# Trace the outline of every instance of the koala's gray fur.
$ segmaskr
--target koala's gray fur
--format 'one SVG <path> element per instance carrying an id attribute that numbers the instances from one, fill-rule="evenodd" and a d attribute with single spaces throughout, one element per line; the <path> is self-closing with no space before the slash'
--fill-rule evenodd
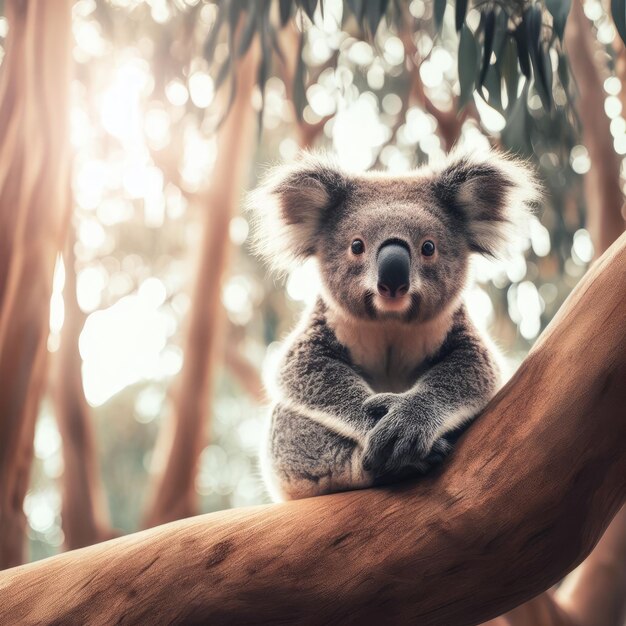
<path id="1" fill-rule="evenodd" d="M 317 302 L 288 340 L 279 369 L 269 432 L 262 454 L 264 476 L 273 499 L 293 499 L 347 489 L 365 487 L 425 471 L 450 451 L 450 435 L 473 419 L 491 399 L 501 382 L 496 352 L 469 320 L 460 294 L 467 283 L 468 263 L 472 252 L 496 257 L 506 248 L 532 205 L 539 201 L 539 187 L 531 171 L 524 163 L 492 152 L 481 156 L 455 154 L 438 168 L 423 168 L 399 177 L 382 173 L 348 174 L 326 159 L 307 155 L 293 165 L 277 168 L 250 198 L 256 222 L 257 246 L 276 269 L 283 270 L 311 256 L 317 259 L 323 288 Z M 377 294 L 376 262 L 381 243 L 401 240 L 410 253 L 410 287 L 407 295 L 391 303 Z M 426 238 L 436 243 L 436 254 L 429 258 L 419 252 Z M 365 242 L 365 252 L 356 257 L 350 250 L 355 237 Z"/>

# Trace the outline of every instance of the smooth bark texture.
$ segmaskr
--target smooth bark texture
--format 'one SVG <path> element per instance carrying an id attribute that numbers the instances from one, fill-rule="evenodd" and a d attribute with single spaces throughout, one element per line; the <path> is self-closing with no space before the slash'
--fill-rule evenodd
<path id="1" fill-rule="evenodd" d="M 422 480 L 401 485 L 200 516 L 0 573 L 0 623 L 171 623 L 266 623 L 277 621 L 364 623 L 474 624 L 496 616 L 552 586 L 587 555 L 626 498 L 626 305 L 626 234 L 590 269 L 514 376 L 460 442 L 443 471 Z"/>
<path id="2" fill-rule="evenodd" d="M 45 385 L 50 296 L 56 255 L 62 249 L 69 213 L 68 186 L 70 161 L 68 135 L 69 87 L 71 68 L 71 11 L 72 1 L 40 2 L 33 0 L 9 0 L 5 6 L 10 29 L 0 79 L 0 569 L 21 563 L 23 559 L 25 519 L 22 506 L 29 481 L 35 423 L 40 399 Z"/>
<path id="3" fill-rule="evenodd" d="M 65 279 L 64 296 L 65 314 L 60 347 L 56 355 L 52 394 L 54 399 L 56 417 L 62 439 L 64 468 L 62 479 L 63 498 L 61 519 L 64 536 L 64 548 L 72 550 L 114 537 L 110 526 L 108 509 L 100 474 L 95 436 L 90 408 L 84 394 L 81 369 L 82 363 L 79 351 L 79 339 L 86 317 L 79 307 L 76 291 L 75 255 L 73 249 L 75 238 L 72 237 L 65 254 Z"/>
<path id="4" fill-rule="evenodd" d="M 581 0 L 574 0 L 565 33 L 565 45 L 572 74 L 578 88 L 577 107 L 582 127 L 582 141 L 587 149 L 591 164 L 589 171 L 584 175 L 585 198 L 587 209 L 587 228 L 596 247 L 596 257 L 609 247 L 624 230 L 626 225 L 622 213 L 624 198 L 620 183 L 620 169 L 622 158 L 615 152 L 610 126 L 610 121 L 604 110 L 605 94 L 603 85 L 606 68 L 597 62 L 599 45 L 592 31 L 592 25 L 584 13 Z"/>
<path id="5" fill-rule="evenodd" d="M 173 414 L 162 430 L 155 451 L 155 479 L 144 525 L 148 527 L 197 514 L 197 503 L 195 481 L 198 459 L 204 446 L 214 377 L 215 356 L 221 346 L 219 341 L 223 326 L 223 308 L 221 304 L 222 281 L 225 274 L 230 246 L 229 227 L 245 184 L 246 167 L 250 160 L 247 156 L 253 145 L 255 113 L 251 103 L 258 57 L 258 46 L 254 43 L 245 57 L 239 61 L 236 71 L 237 94 L 224 123 L 218 132 L 218 154 L 209 189 L 201 200 L 205 207 L 203 236 L 197 268 L 184 352 L 184 363 L 174 396 Z"/>

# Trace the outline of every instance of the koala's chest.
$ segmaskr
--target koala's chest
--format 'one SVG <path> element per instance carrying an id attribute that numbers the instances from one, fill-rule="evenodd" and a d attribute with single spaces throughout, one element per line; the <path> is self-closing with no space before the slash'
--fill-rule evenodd
<path id="1" fill-rule="evenodd" d="M 443 342 L 446 333 L 431 327 L 427 328 L 406 326 L 378 328 L 374 325 L 359 326 L 336 324 L 334 329 L 338 340 L 348 349 L 353 362 L 362 371 L 373 390 L 377 392 L 401 392 L 411 388 L 427 368 L 426 359 L 436 353 Z"/>
<path id="2" fill-rule="evenodd" d="M 382 342 L 377 345 L 359 343 L 348 348 L 355 364 L 365 373 L 367 380 L 374 391 L 381 392 L 401 392 L 406 390 L 414 384 L 423 369 L 422 364 L 426 356 L 416 345 L 417 350 L 411 350 L 408 345 L 392 342 Z"/>

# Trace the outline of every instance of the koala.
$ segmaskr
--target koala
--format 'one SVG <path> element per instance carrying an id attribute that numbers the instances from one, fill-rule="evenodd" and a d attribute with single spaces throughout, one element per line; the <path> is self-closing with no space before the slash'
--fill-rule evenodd
<path id="1" fill-rule="evenodd" d="M 500 386 L 501 372 L 497 351 L 471 322 L 463 301 L 471 255 L 499 256 L 503 254 L 540 198 L 540 187 L 531 169 L 521 160 L 492 151 L 481 155 L 456 152 L 436 167 L 424 167 L 400 176 L 376 172 L 350 174 L 323 156 L 306 155 L 291 165 L 275 168 L 249 198 L 257 249 L 274 270 L 285 271 L 297 263 L 314 257 L 319 270 L 321 287 L 314 306 L 308 310 L 285 343 L 272 394 L 271 418 L 261 453 L 262 472 L 272 499 L 280 501 L 384 484 L 426 472 L 445 458 L 458 434 L 483 410 Z"/>

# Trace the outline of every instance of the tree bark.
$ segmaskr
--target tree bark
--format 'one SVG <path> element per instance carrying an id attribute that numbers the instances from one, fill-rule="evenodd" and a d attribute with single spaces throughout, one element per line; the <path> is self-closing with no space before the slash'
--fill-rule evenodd
<path id="1" fill-rule="evenodd" d="M 35 422 L 45 381 L 50 296 L 56 255 L 62 248 L 69 213 L 68 186 L 70 159 L 68 138 L 69 87 L 71 70 L 71 0 L 60 0 L 54 3 L 29 0 L 11 0 L 6 3 L 6 14 L 10 29 L 0 80 L 0 569 L 22 563 L 25 521 L 22 505 L 29 481 Z"/>
<path id="2" fill-rule="evenodd" d="M 591 168 L 584 181 L 585 200 L 587 207 L 587 227 L 591 234 L 597 259 L 624 231 L 623 213 L 623 197 L 620 185 L 620 158 L 615 154 L 609 120 L 604 111 L 603 75 L 607 69 L 597 60 L 599 47 L 593 35 L 591 23 L 584 14 L 581 3 L 576 0 L 567 27 L 566 45 L 569 53 L 571 68 L 579 88 L 579 112 L 583 129 L 583 138 L 592 161 Z M 612 523 L 594 551 L 565 581 L 556 594 L 545 593 L 484 626 L 533 626 L 538 623 L 547 626 L 573 626 L 577 624 L 588 626 L 621 626 L 626 618 L 626 575 L 624 571 L 626 560 L 626 512 L 622 511 Z M 615 70 L 622 80 L 626 72 L 626 56 L 621 39 L 617 35 L 615 44 L 618 56 Z M 621 102 L 626 103 L 622 89 Z"/>
<path id="3" fill-rule="evenodd" d="M 571 70 L 578 88 L 578 96 L 577 107 L 582 127 L 582 141 L 587 149 L 591 165 L 584 177 L 585 200 L 587 207 L 587 228 L 596 247 L 596 257 L 609 247 L 624 231 L 626 225 L 622 213 L 624 198 L 620 183 L 620 172 L 621 158 L 614 150 L 609 118 L 604 111 L 605 94 L 603 86 L 603 74 L 607 70 L 597 62 L 598 43 L 593 35 L 591 22 L 586 17 L 583 10 L 581 0 L 576 0 L 572 3 L 571 14 L 567 22 L 565 37 L 565 45 L 568 55 Z"/>
<path id="4" fill-rule="evenodd" d="M 464 436 L 442 470 L 417 482 L 200 516 L 0 573 L 0 623 L 15 623 L 200 623 L 365 623 L 474 624 L 507 611 L 553 585 L 588 554 L 626 498 L 626 306 L 626 234 L 589 270 L 513 377 Z"/>
<path id="5" fill-rule="evenodd" d="M 91 412 L 84 393 L 81 368 L 82 362 L 79 351 L 79 340 L 86 317 L 79 307 L 76 291 L 76 275 L 74 247 L 75 238 L 71 237 L 66 247 L 64 296 L 65 314 L 60 346 L 56 356 L 53 389 L 56 417 L 62 439 L 64 467 L 62 481 L 63 501 L 61 515 L 65 549 L 73 550 L 114 537 L 110 527 L 108 509 L 100 476 L 94 429 L 91 420 Z"/>
<path id="6" fill-rule="evenodd" d="M 155 477 L 152 500 L 149 504 L 144 524 L 148 527 L 197 514 L 195 479 L 198 459 L 205 444 L 207 415 L 210 405 L 214 372 L 215 356 L 220 347 L 219 340 L 223 323 L 223 310 L 220 299 L 230 245 L 229 226 L 244 187 L 250 151 L 254 138 L 253 127 L 255 113 L 251 104 L 251 95 L 255 82 L 258 48 L 255 41 L 247 54 L 239 63 L 236 71 L 237 95 L 226 120 L 218 132 L 218 155 L 208 191 L 201 199 L 206 208 L 203 229 L 203 238 L 192 297 L 192 305 L 184 352 L 184 362 L 174 400 L 172 419 L 162 429 L 155 451 Z"/>

